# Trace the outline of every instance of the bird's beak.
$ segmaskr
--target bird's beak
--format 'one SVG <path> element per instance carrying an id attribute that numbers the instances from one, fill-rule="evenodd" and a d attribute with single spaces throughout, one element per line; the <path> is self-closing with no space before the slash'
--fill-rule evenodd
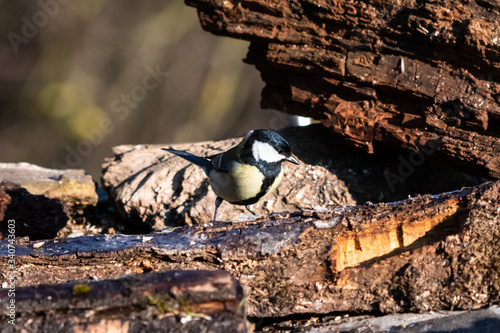
<path id="1" fill-rule="evenodd" d="M 294 164 L 300 165 L 298 164 L 300 164 L 298 160 L 292 155 L 290 157 L 286 158 L 286 161 L 288 161 Z"/>

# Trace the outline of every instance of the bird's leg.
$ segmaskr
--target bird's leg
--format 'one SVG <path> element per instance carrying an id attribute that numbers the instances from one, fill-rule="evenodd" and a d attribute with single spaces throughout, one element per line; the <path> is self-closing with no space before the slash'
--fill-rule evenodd
<path id="1" fill-rule="evenodd" d="M 253 209 L 253 205 L 248 205 L 247 204 L 246 209 L 255 216 L 259 216 L 259 215 L 255 213 Z"/>
<path id="2" fill-rule="evenodd" d="M 217 197 L 215 203 L 215 210 L 213 222 L 217 221 L 216 220 L 217 212 L 219 207 L 223 201 L 223 199 L 219 197 Z"/>

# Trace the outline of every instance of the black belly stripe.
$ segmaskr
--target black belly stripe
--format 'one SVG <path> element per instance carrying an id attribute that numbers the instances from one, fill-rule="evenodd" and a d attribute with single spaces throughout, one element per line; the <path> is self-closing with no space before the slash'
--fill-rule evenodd
<path id="1" fill-rule="evenodd" d="M 260 200 L 263 196 L 267 194 L 270 188 L 276 179 L 279 175 L 281 171 L 281 164 L 279 163 L 268 164 L 259 163 L 255 165 L 259 168 L 259 169 L 264 175 L 264 179 L 259 193 L 254 197 L 249 199 L 236 202 L 232 202 L 232 204 L 241 205 L 249 205 L 254 204 Z"/>

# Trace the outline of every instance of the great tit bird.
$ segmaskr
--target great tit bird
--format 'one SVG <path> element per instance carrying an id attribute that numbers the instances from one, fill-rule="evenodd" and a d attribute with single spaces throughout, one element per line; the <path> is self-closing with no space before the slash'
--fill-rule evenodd
<path id="1" fill-rule="evenodd" d="M 295 164 L 299 164 L 298 160 L 293 156 L 288 142 L 275 131 L 267 129 L 261 129 L 248 132 L 239 144 L 225 152 L 204 158 L 183 151 L 167 148 L 161 149 L 181 157 L 202 168 L 208 177 L 212 188 L 216 196 L 214 220 L 216 220 L 218 208 L 224 200 L 235 205 L 244 205 L 248 211 L 257 216 L 253 209 L 253 205 L 277 187 L 281 182 L 283 175 L 282 162 L 287 161 Z"/>

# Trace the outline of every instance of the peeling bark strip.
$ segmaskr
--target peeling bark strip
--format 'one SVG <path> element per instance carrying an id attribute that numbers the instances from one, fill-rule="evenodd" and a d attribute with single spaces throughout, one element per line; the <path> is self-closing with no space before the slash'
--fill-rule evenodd
<path id="1" fill-rule="evenodd" d="M 500 16 L 500 5 L 498 1 L 473 1 L 456 3 L 449 0 L 417 1 L 339 0 L 335 1 L 315 0 L 296 1 L 282 0 L 273 1 L 255 0 L 232 1 L 204 0 L 186 0 L 186 4 L 197 8 L 202 27 L 213 33 L 252 41 L 246 61 L 256 65 L 267 85 L 262 94 L 261 106 L 319 119 L 333 132 L 343 135 L 349 142 L 370 152 L 374 152 L 374 142 L 380 141 L 416 151 L 429 144 L 440 155 L 462 164 L 478 174 L 500 178 Z"/>
<path id="2" fill-rule="evenodd" d="M 110 235 L 54 240 L 16 245 L 16 265 L 19 273 L 18 286 L 22 286 L 78 280 L 115 278 L 126 274 L 177 269 L 226 269 L 239 280 L 248 296 L 247 303 L 249 315 L 263 317 L 283 316 L 300 313 L 327 313 L 335 311 L 370 311 L 393 312 L 450 309 L 474 309 L 500 302 L 500 181 L 439 195 L 417 197 L 398 202 L 342 208 L 279 216 L 263 221 L 217 224 L 211 227 L 194 226 L 178 228 L 170 232 L 145 235 Z M 5 272 L 8 266 L 7 247 L 0 242 L 0 272 Z"/>
<path id="3" fill-rule="evenodd" d="M 74 282 L 58 285 L 42 285 L 31 287 L 18 288 L 15 293 L 15 327 L 7 323 L 5 311 L 1 312 L 0 331 L 37 332 L 41 331 L 60 332 L 63 326 L 67 331 L 82 332 L 142 332 L 146 331 L 177 332 L 186 332 L 194 329 L 210 332 L 246 332 L 246 327 L 242 302 L 243 293 L 240 285 L 227 271 L 172 271 L 161 273 L 130 276 L 121 279 L 87 282 Z M 0 290 L 0 308 L 7 309 L 11 298 L 7 296 L 8 290 Z"/>

